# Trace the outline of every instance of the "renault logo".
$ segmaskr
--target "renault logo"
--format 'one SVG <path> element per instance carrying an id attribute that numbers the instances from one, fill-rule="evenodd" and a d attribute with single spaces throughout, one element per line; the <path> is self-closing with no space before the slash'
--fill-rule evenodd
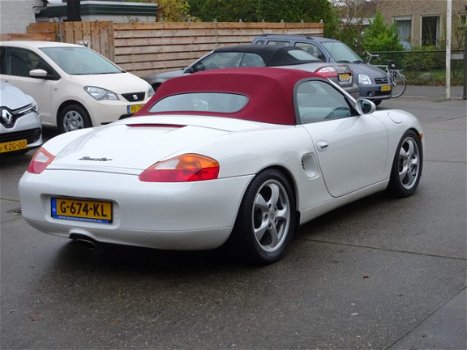
<path id="1" fill-rule="evenodd" d="M 4 122 L 8 125 L 12 123 L 13 119 L 13 115 L 8 111 L 9 110 L 3 109 L 1 113 L 1 117 Z"/>

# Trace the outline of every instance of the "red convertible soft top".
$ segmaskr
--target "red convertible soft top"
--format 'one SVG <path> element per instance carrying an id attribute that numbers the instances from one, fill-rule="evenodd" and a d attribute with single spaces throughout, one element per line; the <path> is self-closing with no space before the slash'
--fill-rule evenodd
<path id="1" fill-rule="evenodd" d="M 320 76 L 309 72 L 298 70 L 275 68 L 238 68 L 234 69 L 222 69 L 196 73 L 168 80 L 160 86 L 156 93 L 136 115 L 187 114 L 200 114 L 200 111 L 176 111 L 152 113 L 150 109 L 156 102 L 168 96 L 196 92 L 215 92 L 240 94 L 248 97 L 248 102 L 245 107 L 235 113 L 209 112 L 203 112 L 202 115 L 211 115 L 242 119 L 276 124 L 291 125 L 296 124 L 293 96 L 294 87 L 298 81 L 307 78 Z"/>

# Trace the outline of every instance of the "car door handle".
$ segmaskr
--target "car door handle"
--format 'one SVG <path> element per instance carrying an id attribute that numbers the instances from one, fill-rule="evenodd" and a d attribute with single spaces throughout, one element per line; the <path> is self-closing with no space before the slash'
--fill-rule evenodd
<path id="1" fill-rule="evenodd" d="M 318 149 L 322 151 L 327 149 L 329 146 L 329 144 L 325 141 L 318 141 L 317 144 Z"/>

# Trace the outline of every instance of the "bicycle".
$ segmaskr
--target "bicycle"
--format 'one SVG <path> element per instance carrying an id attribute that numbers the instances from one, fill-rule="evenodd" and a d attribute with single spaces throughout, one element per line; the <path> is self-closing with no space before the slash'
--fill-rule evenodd
<path id="1" fill-rule="evenodd" d="M 406 84 L 406 79 L 402 72 L 402 70 L 398 69 L 393 61 L 389 61 L 386 65 L 373 65 L 380 68 L 385 71 L 388 78 L 388 82 L 391 84 L 392 88 L 391 97 L 395 98 L 399 97 L 405 92 L 407 83 Z M 371 65 L 371 59 L 374 58 L 379 59 L 379 55 L 370 53 L 371 52 L 366 52 L 367 57 L 368 55 L 367 63 Z"/>

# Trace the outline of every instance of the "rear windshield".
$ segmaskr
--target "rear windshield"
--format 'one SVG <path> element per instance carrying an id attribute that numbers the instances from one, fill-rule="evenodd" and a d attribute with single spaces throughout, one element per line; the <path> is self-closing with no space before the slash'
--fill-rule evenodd
<path id="1" fill-rule="evenodd" d="M 305 51 L 301 49 L 299 50 L 291 50 L 287 53 L 296 59 L 302 61 L 318 61 L 320 60 L 316 57 Z"/>
<path id="2" fill-rule="evenodd" d="M 123 71 L 117 66 L 94 51 L 85 47 L 45 47 L 40 49 L 55 62 L 62 69 L 67 73 L 73 75 L 109 74 L 120 73 Z"/>
<path id="3" fill-rule="evenodd" d="M 248 98 L 243 95 L 228 93 L 214 93 L 206 92 L 200 93 L 187 93 L 165 97 L 157 102 L 150 108 L 149 112 L 155 113 L 160 112 L 189 111 L 199 112 L 199 111 L 206 112 L 231 113 L 237 112 L 244 108 L 248 102 Z"/>

